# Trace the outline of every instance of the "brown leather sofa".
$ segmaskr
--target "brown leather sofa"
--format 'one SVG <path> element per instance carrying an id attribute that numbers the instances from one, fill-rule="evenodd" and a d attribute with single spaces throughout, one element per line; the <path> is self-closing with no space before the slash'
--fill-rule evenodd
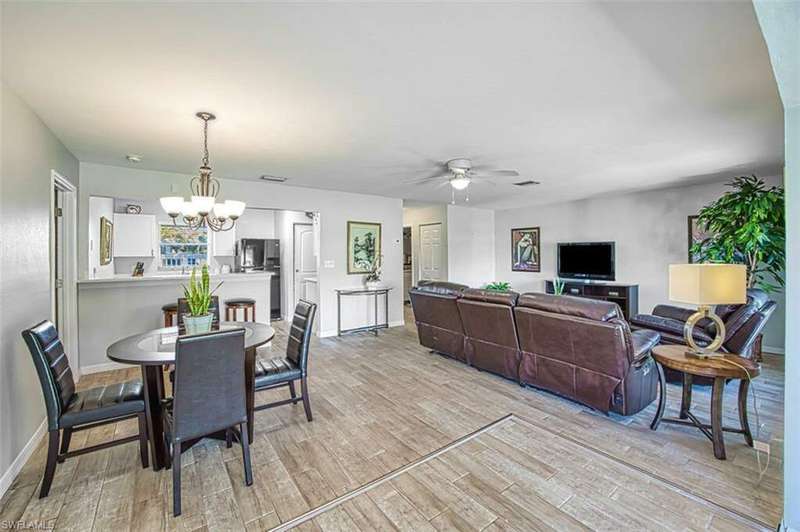
<path id="1" fill-rule="evenodd" d="M 519 375 L 520 383 L 533 385 L 576 400 L 606 413 L 610 410 L 623 415 L 634 414 L 649 405 L 657 396 L 657 372 L 650 352 L 659 341 L 658 333 L 647 331 L 632 332 L 617 305 L 613 303 L 573 297 L 542 294 L 523 294 L 514 310 L 522 355 Z"/>
<path id="2" fill-rule="evenodd" d="M 725 325 L 726 335 L 721 351 L 739 354 L 747 358 L 755 359 L 760 353 L 760 338 L 767 321 L 777 306 L 762 289 L 747 289 L 747 303 L 740 305 L 721 305 L 716 307 L 715 311 Z M 640 314 L 631 319 L 631 326 L 635 329 L 644 329 L 656 331 L 661 335 L 661 344 L 685 344 L 683 333 L 684 324 L 695 310 L 665 305 L 657 305 L 651 315 Z M 693 331 L 693 336 L 699 345 L 710 344 L 716 334 L 716 328 L 712 321 L 706 319 L 699 322 Z"/>
<path id="3" fill-rule="evenodd" d="M 501 292 L 477 289 L 466 289 L 457 303 L 465 334 L 465 353 L 468 363 L 474 367 L 504 376 L 518 381 L 519 375 L 520 352 L 514 315 L 514 307 L 519 296 L 516 292 Z"/>
<path id="4" fill-rule="evenodd" d="M 605 412 L 613 411 L 623 415 L 632 415 L 646 407 L 657 397 L 657 371 L 650 352 L 660 339 L 659 333 L 644 330 L 632 332 L 617 304 L 574 297 L 531 294 L 502 293 L 473 289 L 451 283 L 423 282 L 409 292 L 422 345 L 482 369 L 513 379 L 521 384 L 543 388 Z"/>
<path id="5" fill-rule="evenodd" d="M 420 281 L 417 286 L 408 291 L 415 318 L 420 344 L 437 352 L 447 355 L 463 362 L 467 362 L 464 349 L 465 334 L 458 308 L 457 301 L 468 287 L 464 285 L 439 281 Z"/>

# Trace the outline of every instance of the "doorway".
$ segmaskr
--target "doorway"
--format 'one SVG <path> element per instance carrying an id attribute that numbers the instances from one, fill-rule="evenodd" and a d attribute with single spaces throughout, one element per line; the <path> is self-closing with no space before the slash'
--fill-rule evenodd
<path id="1" fill-rule="evenodd" d="M 79 370 L 77 320 L 77 208 L 76 188 L 65 178 L 56 172 L 51 170 L 50 249 L 50 272 L 51 320 L 55 325 L 64 346 L 70 365 L 77 381 L 80 374 Z"/>
<path id="2" fill-rule="evenodd" d="M 293 309 L 299 300 L 303 299 L 312 302 L 318 303 L 318 287 L 314 232 L 313 223 L 294 223 L 293 228 L 293 288 L 294 300 L 291 305 Z"/>
<path id="3" fill-rule="evenodd" d="M 420 243 L 419 278 L 426 280 L 440 280 L 444 279 L 444 274 L 442 266 L 443 262 L 442 229 L 442 223 L 420 224 Z"/>

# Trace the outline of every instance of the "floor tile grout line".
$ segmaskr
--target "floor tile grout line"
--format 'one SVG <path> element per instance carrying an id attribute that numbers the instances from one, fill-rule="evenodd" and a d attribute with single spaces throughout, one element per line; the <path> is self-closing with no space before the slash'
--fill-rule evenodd
<path id="1" fill-rule="evenodd" d="M 514 414 L 508 414 L 439 448 L 428 454 L 383 475 L 355 489 L 271 529 L 270 532 L 283 532 L 308 521 L 368 491 L 389 481 L 410 470 L 435 458 L 465 443 L 511 419 Z"/>
<path id="2" fill-rule="evenodd" d="M 750 526 L 755 526 L 767 530 L 772 530 L 776 528 L 756 518 L 711 500 L 682 486 L 677 483 L 641 467 L 623 460 L 603 450 L 566 435 L 543 426 L 524 416 L 512 414 L 513 418 L 538 429 L 544 430 L 555 436 L 563 439 L 637 472 L 669 486 L 685 496 L 705 506 L 721 512 L 739 522 L 743 522 Z"/>

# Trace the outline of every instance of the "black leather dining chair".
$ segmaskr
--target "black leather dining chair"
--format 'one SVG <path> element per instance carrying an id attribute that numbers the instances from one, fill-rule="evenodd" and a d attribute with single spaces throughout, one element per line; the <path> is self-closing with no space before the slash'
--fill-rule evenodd
<path id="1" fill-rule="evenodd" d="M 132 441 L 139 441 L 142 467 L 148 467 L 148 446 L 146 417 L 142 383 L 138 379 L 76 392 L 72 371 L 57 331 L 52 322 L 46 320 L 21 333 L 31 354 L 41 385 L 46 407 L 48 430 L 48 453 L 39 498 L 48 496 L 57 464 L 68 458 Z M 123 420 L 138 417 L 139 434 L 72 451 L 68 451 L 72 433 Z"/>
<path id="2" fill-rule="evenodd" d="M 165 437 L 167 446 L 171 451 L 171 463 L 173 478 L 173 515 L 178 516 L 181 512 L 181 454 L 203 437 L 217 433 L 236 433 L 242 447 L 246 486 L 253 485 L 249 447 L 245 390 L 245 329 L 234 329 L 224 331 L 183 337 L 176 339 L 175 360 L 175 378 L 173 398 L 165 400 Z"/>
<path id="3" fill-rule="evenodd" d="M 266 360 L 258 359 L 256 363 L 255 380 L 255 392 L 287 386 L 292 398 L 257 406 L 254 410 L 259 410 L 296 403 L 302 400 L 308 422 L 312 421 L 312 417 L 307 382 L 307 374 L 309 347 L 312 327 L 316 311 L 317 305 L 301 299 L 296 306 L 293 319 L 290 326 L 288 342 L 285 357 Z M 301 384 L 301 397 L 297 398 L 295 386 L 297 379 Z"/>

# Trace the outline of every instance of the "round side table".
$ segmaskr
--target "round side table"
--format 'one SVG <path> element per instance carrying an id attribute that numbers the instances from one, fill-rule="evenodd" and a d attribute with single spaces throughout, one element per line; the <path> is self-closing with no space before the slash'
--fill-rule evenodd
<path id="1" fill-rule="evenodd" d="M 734 354 L 726 354 L 722 357 L 701 359 L 685 355 L 688 347 L 679 345 L 660 345 L 653 349 L 653 357 L 657 363 L 660 393 L 657 411 L 650 428 L 656 430 L 661 422 L 694 426 L 712 441 L 715 457 L 722 460 L 726 459 L 723 432 L 730 432 L 742 434 L 747 444 L 752 447 L 753 442 L 747 417 L 747 400 L 750 380 L 760 374 L 760 365 L 753 361 Z M 692 380 L 694 376 L 713 378 L 711 405 L 711 425 L 703 423 L 690 411 L 692 396 Z M 679 418 L 664 418 L 666 402 L 666 386 L 663 367 L 683 373 L 683 390 Z M 739 379 L 738 405 L 740 429 L 722 426 L 723 392 L 727 379 Z"/>

